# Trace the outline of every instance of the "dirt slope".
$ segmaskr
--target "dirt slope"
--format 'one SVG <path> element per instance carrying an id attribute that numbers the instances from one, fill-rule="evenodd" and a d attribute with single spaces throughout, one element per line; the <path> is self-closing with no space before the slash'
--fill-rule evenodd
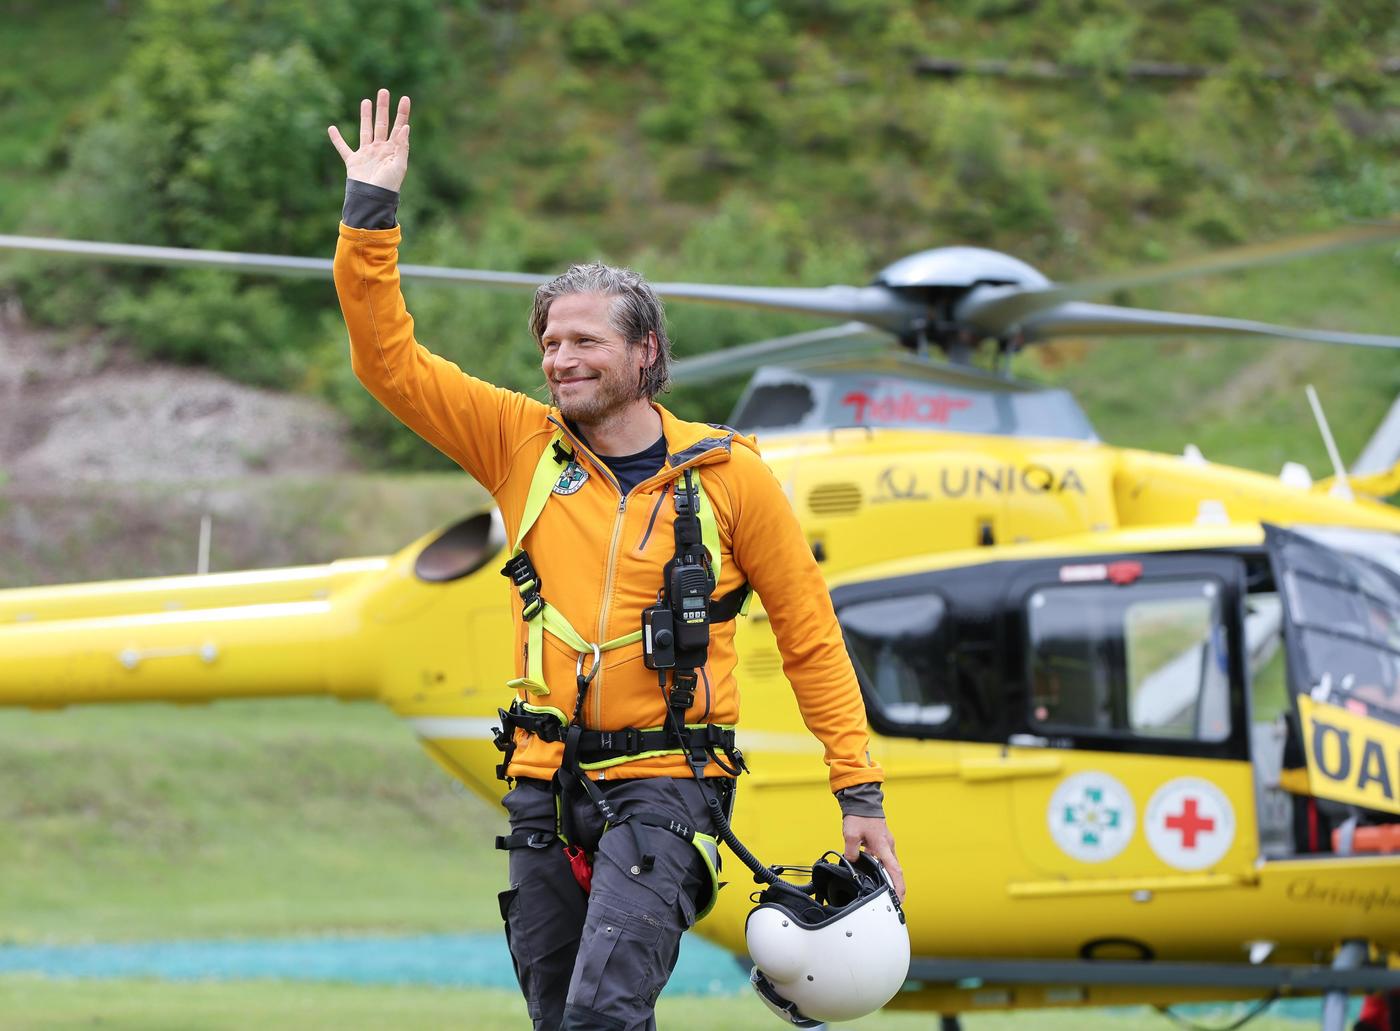
<path id="1" fill-rule="evenodd" d="M 257 474 L 329 474 L 354 470 L 342 419 L 330 407 L 316 400 L 239 385 L 205 370 L 140 362 L 123 350 L 94 339 L 68 344 L 26 326 L 13 306 L 0 313 L 0 468 L 14 488 L 76 481 L 126 483 L 232 479 Z"/>

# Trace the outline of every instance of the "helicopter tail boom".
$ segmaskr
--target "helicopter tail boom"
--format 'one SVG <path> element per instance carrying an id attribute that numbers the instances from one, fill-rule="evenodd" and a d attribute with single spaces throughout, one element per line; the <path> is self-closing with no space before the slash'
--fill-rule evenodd
<path id="1" fill-rule="evenodd" d="M 375 559 L 326 566 L 209 577 L 198 576 L 0 592 L 0 705 L 46 708 L 93 702 L 152 701 L 205 702 L 220 698 L 307 695 L 371 698 L 378 694 L 375 670 L 356 647 L 354 606 L 344 603 L 352 588 L 383 568 L 385 560 Z"/>

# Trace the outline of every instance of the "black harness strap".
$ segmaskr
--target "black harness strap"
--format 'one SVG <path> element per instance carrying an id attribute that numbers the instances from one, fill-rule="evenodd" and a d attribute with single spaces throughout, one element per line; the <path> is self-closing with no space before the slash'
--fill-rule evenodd
<path id="1" fill-rule="evenodd" d="M 655 729 L 623 728 L 619 730 L 603 731 L 563 727 L 555 716 L 525 711 L 516 701 L 511 708 L 497 710 L 502 725 L 494 730 L 496 747 L 505 754 L 502 764 L 497 768 L 498 776 L 504 779 L 504 772 L 515 746 L 514 730 L 522 729 L 549 743 L 567 741 L 572 731 L 576 730 L 574 752 L 580 765 L 591 765 L 650 752 L 666 751 L 681 748 L 688 752 L 697 748 L 716 756 L 715 761 L 733 775 L 744 768 L 742 757 L 736 746 L 736 735 L 734 729 L 714 724 L 682 727 L 683 743 L 678 744 L 675 730 L 670 726 Z M 722 754 L 733 763 L 733 767 L 717 758 Z"/>
<path id="2" fill-rule="evenodd" d="M 735 619 L 747 601 L 752 589 L 746 581 L 738 587 L 712 602 L 710 606 L 710 625 L 726 622 Z"/>
<path id="3" fill-rule="evenodd" d="M 557 836 L 551 832 L 534 831 L 536 832 L 521 832 L 495 837 L 495 847 L 499 850 L 508 850 L 524 848 L 539 849 L 548 848 L 557 841 Z"/>

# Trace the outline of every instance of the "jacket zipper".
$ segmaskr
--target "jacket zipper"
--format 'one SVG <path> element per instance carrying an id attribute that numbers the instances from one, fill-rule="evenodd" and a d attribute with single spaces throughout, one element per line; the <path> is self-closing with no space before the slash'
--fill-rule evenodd
<path id="1" fill-rule="evenodd" d="M 670 491 L 669 487 L 664 487 L 659 493 L 658 499 L 652 513 L 643 537 L 637 547 L 638 552 L 644 551 L 653 530 L 658 515 L 665 500 L 670 495 Z"/>
<path id="2" fill-rule="evenodd" d="M 606 640 L 606 626 L 613 580 L 616 569 L 617 547 L 621 533 L 627 500 L 626 496 L 621 496 L 615 516 L 613 531 L 609 547 L 605 577 L 599 611 L 596 640 L 600 643 Z M 601 656 L 599 660 L 599 668 L 590 687 L 591 699 L 588 707 L 590 712 L 589 724 L 594 727 L 601 727 L 601 695 L 604 673 Z"/>
<path id="3" fill-rule="evenodd" d="M 567 427 L 551 416 L 548 420 L 555 425 L 575 448 L 576 453 L 581 452 L 587 455 L 597 471 L 602 473 L 618 494 L 619 498 L 608 554 L 604 584 L 599 609 L 599 616 L 595 639 L 597 643 L 603 643 L 609 604 L 609 597 L 616 566 L 617 548 L 625 513 L 627 498 L 622 494 L 620 484 L 607 466 L 577 439 Z M 588 689 L 588 702 L 585 721 L 588 726 L 597 727 L 601 719 L 601 690 L 603 686 L 604 672 L 600 655 L 599 666 Z"/>
<path id="4" fill-rule="evenodd" d="M 604 641 L 612 583 L 615 574 L 619 539 L 624 519 L 628 495 L 622 494 L 620 485 L 609 469 L 575 438 L 568 428 L 552 417 L 548 418 L 578 450 L 587 454 L 597 470 L 603 473 L 619 495 L 619 503 L 615 514 L 613 530 L 608 552 L 608 558 L 596 632 L 598 644 Z M 600 666 L 589 688 L 591 699 L 588 706 L 589 725 L 597 729 L 601 723 L 601 691 L 604 674 L 600 658 Z M 683 473 L 685 469 L 702 465 L 707 455 L 700 455 L 676 467 L 667 469 L 672 473 Z M 709 702 L 708 698 L 709 688 L 708 678 L 704 677 L 707 694 L 706 714 L 708 718 Z M 660 500 L 652 517 L 653 524 L 660 507 Z M 669 493 L 663 489 L 662 500 Z M 649 524 L 647 535 L 652 531 Z"/>

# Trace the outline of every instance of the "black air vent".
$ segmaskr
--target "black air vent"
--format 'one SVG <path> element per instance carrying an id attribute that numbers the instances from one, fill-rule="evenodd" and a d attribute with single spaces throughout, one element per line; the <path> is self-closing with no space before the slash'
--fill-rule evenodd
<path id="1" fill-rule="evenodd" d="M 862 500 L 862 495 L 858 484 L 847 482 L 821 484 L 811 490 L 808 496 L 808 507 L 816 515 L 846 515 L 853 514 L 859 510 Z"/>

